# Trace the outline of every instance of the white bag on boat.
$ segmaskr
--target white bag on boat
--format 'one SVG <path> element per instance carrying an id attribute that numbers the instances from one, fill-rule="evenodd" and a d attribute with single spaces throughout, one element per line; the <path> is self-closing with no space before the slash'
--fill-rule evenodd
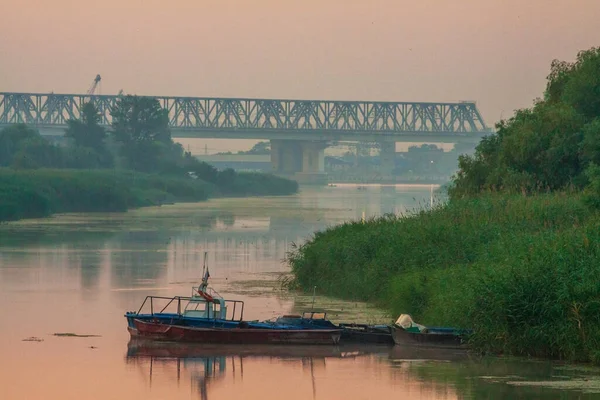
<path id="1" fill-rule="evenodd" d="M 395 324 L 401 327 L 406 330 L 410 329 L 411 328 L 417 328 L 420 332 L 424 332 L 428 329 L 424 326 L 414 322 L 412 318 L 409 314 L 401 314 L 397 320 L 396 320 Z"/>

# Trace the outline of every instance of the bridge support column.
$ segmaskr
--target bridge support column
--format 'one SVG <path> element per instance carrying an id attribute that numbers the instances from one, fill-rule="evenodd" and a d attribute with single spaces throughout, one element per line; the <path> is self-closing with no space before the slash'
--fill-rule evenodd
<path id="1" fill-rule="evenodd" d="M 278 140 L 271 140 L 271 165 L 273 173 L 282 175 L 289 176 L 301 183 L 326 183 L 326 174 L 324 170 L 324 153 L 327 143 L 323 141 Z"/>
<path id="2" fill-rule="evenodd" d="M 275 140 L 270 140 L 270 149 L 271 155 L 270 159 L 271 163 L 271 169 L 272 173 L 276 174 L 276 173 L 280 172 L 281 164 L 281 141 Z"/>
<path id="3" fill-rule="evenodd" d="M 392 173 L 395 168 L 396 144 L 395 142 L 380 142 L 380 172 L 383 179 L 389 180 L 393 180 L 394 178 Z"/>
<path id="4" fill-rule="evenodd" d="M 326 142 L 316 141 L 301 141 L 302 155 L 302 170 L 296 174 L 296 181 L 303 183 L 313 183 L 318 184 L 326 182 L 326 174 L 324 168 L 324 150 L 327 146 Z"/>
<path id="5" fill-rule="evenodd" d="M 301 142 L 302 150 L 302 173 L 324 173 L 324 150 L 327 144 L 319 142 Z"/>
<path id="6" fill-rule="evenodd" d="M 287 140 L 271 140 L 271 162 L 272 172 L 275 174 L 287 174 L 285 175 L 293 174 L 302 170 L 302 149 L 299 141 Z"/>

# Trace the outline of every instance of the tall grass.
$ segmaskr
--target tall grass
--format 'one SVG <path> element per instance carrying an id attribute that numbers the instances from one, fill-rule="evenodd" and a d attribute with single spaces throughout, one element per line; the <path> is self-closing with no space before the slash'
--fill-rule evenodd
<path id="1" fill-rule="evenodd" d="M 106 170 L 50 170 L 46 169 L 34 170 L 22 170 L 0 169 L 0 221 L 46 216 L 58 212 L 124 211 L 130 208 L 161 204 L 176 201 L 205 201 L 214 190 L 213 186 L 202 181 L 143 174 L 130 171 Z"/>
<path id="2" fill-rule="evenodd" d="M 42 169 L 18 170 L 0 167 L 0 221 L 47 216 L 59 212 L 124 211 L 131 208 L 177 202 L 187 202 L 202 201 L 210 197 L 226 196 L 283 195 L 296 193 L 298 189 L 297 182 L 267 174 L 249 173 L 233 173 L 229 180 L 218 181 L 214 184 L 201 180 L 174 176 L 141 173 L 129 170 L 99 170 Z"/>
<path id="3" fill-rule="evenodd" d="M 308 289 L 316 286 L 330 295 L 377 302 L 386 307 L 395 315 L 406 311 L 425 324 L 461 326 L 475 330 L 472 342 L 477 350 L 600 362 L 600 236 L 600 216 L 584 206 L 577 195 L 553 194 L 530 197 L 499 195 L 452 201 L 448 205 L 406 217 L 388 216 L 364 222 L 351 222 L 317 233 L 309 241 L 289 252 L 288 259 L 294 274 L 294 285 Z"/>

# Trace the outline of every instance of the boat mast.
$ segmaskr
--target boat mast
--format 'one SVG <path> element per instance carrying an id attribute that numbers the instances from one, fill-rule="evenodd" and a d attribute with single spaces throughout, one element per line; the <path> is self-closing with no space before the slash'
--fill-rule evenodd
<path id="1" fill-rule="evenodd" d="M 208 269 L 207 262 L 207 253 L 205 250 L 204 255 L 203 267 L 202 276 L 202 282 L 199 288 L 200 293 L 201 292 L 206 292 L 206 291 L 208 284 L 208 279 L 210 276 Z"/>

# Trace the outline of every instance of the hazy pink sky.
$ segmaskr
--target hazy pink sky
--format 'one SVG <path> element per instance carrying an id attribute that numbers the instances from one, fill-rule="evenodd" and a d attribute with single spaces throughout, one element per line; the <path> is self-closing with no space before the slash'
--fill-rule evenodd
<path id="1" fill-rule="evenodd" d="M 555 58 L 572 60 L 578 51 L 600 44 L 600 0 L 415 0 L 409 1 L 355 0 L 213 0 L 0 0 L 0 91 L 65 92 L 84 93 L 97 73 L 102 75 L 102 94 L 116 94 L 121 88 L 127 93 L 164 95 L 361 100 L 435 101 L 476 100 L 487 123 L 491 126 L 502 114 L 506 117 L 515 109 L 529 105 L 543 90 L 550 63 Z"/>

